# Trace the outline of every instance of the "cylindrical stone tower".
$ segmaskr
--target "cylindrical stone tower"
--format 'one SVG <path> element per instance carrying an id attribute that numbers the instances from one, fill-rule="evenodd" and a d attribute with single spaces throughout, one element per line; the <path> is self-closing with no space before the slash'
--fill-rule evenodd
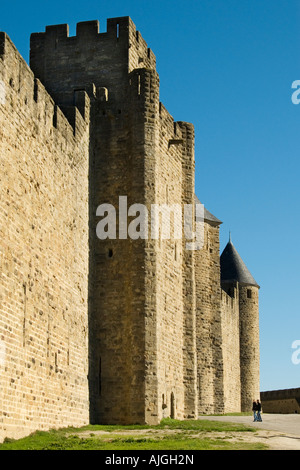
<path id="1" fill-rule="evenodd" d="M 228 294 L 233 287 L 237 283 L 239 295 L 239 315 L 240 345 L 240 370 L 241 404 L 241 411 L 251 411 L 253 398 L 256 400 L 260 398 L 260 387 L 259 372 L 260 366 L 259 343 L 259 286 L 247 268 L 230 239 L 221 256 L 221 277 L 222 287 Z"/>
<path id="2" fill-rule="evenodd" d="M 259 369 L 260 365 L 259 352 L 259 316 L 258 299 L 259 289 L 258 285 L 249 284 L 245 285 L 241 285 L 239 289 L 239 304 L 240 326 L 240 358 L 241 380 L 241 411 L 250 411 L 252 407 L 252 401 L 260 398 L 259 377 Z"/>

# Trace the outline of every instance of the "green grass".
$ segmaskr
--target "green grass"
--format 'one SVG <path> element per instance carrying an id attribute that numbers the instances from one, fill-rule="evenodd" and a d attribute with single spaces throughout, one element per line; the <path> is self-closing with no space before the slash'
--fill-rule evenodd
<path id="1" fill-rule="evenodd" d="M 25 438 L 17 440 L 7 439 L 0 446 L 0 450 L 263 450 L 267 447 L 259 443 L 253 443 L 234 439 L 234 433 L 251 433 L 256 432 L 254 428 L 242 425 L 204 420 L 191 420 L 181 421 L 169 419 L 164 419 L 158 426 L 140 425 L 123 426 L 115 425 L 91 425 L 80 428 L 67 428 L 46 432 L 38 431 Z M 225 438 L 215 433 L 227 433 Z M 209 433 L 214 433 L 210 438 Z M 130 432 L 126 436 L 126 430 Z"/>

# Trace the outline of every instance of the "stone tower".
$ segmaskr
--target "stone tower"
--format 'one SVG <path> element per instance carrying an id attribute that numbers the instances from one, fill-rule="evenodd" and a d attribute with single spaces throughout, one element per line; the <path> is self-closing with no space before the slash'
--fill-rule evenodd
<path id="1" fill-rule="evenodd" d="M 259 381 L 259 363 L 260 365 L 259 352 L 259 286 L 249 271 L 230 239 L 221 255 L 220 261 L 221 269 L 221 282 L 223 290 L 233 297 L 237 297 L 239 305 L 239 331 L 240 353 L 240 370 L 241 392 L 241 411 L 250 411 L 253 399 L 259 399 L 260 394 Z"/>
<path id="2" fill-rule="evenodd" d="M 127 211 L 132 207 L 131 217 L 137 213 L 139 204 L 143 204 L 150 211 L 153 204 L 194 204 L 194 132 L 192 124 L 175 122 L 159 100 L 159 78 L 156 70 L 155 57 L 129 17 L 108 19 L 106 33 L 100 33 L 98 20 L 77 24 L 76 36 L 69 37 L 67 24 L 47 27 L 45 33 L 31 34 L 30 66 L 63 111 L 68 115 L 68 108 L 78 103 L 77 93 L 84 90 L 89 96 L 91 105 L 89 165 L 90 171 L 90 270 L 89 274 L 90 336 L 90 386 L 91 418 L 92 422 L 159 422 L 163 409 L 167 412 L 172 408 L 176 417 L 197 416 L 196 379 L 194 254 L 184 250 L 182 240 L 164 239 L 161 234 L 154 238 L 141 235 L 135 240 L 129 239 Z M 116 237 L 103 239 L 96 236 L 96 227 L 103 213 L 96 208 L 104 203 L 116 209 L 117 218 Z"/>
<path id="3" fill-rule="evenodd" d="M 220 262 L 219 235 L 219 229 L 222 222 L 209 212 L 205 206 L 204 213 L 204 241 L 202 249 L 195 251 L 196 302 L 197 354 L 198 407 L 199 413 L 220 413 L 224 412 L 224 392 L 223 363 L 221 321 L 221 307 Z"/>

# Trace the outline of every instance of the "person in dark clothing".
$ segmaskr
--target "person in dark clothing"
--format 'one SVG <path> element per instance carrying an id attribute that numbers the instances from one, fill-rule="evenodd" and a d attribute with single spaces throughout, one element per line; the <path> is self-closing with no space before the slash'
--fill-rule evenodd
<path id="1" fill-rule="evenodd" d="M 259 400 L 258 399 L 256 403 L 257 411 L 257 421 L 258 421 L 262 422 L 261 413 L 261 408 L 262 410 L 261 404 Z"/>
<path id="2" fill-rule="evenodd" d="M 254 399 L 253 401 L 253 404 L 252 409 L 253 413 L 254 421 L 257 421 L 257 403 Z"/>

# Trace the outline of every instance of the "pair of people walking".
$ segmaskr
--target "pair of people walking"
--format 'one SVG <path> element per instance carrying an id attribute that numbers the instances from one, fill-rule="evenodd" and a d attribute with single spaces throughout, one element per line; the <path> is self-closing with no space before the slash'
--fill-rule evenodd
<path id="1" fill-rule="evenodd" d="M 253 400 L 253 405 L 252 409 L 254 417 L 254 422 L 256 422 L 257 421 L 262 422 L 261 413 L 261 404 L 259 400 Z"/>

